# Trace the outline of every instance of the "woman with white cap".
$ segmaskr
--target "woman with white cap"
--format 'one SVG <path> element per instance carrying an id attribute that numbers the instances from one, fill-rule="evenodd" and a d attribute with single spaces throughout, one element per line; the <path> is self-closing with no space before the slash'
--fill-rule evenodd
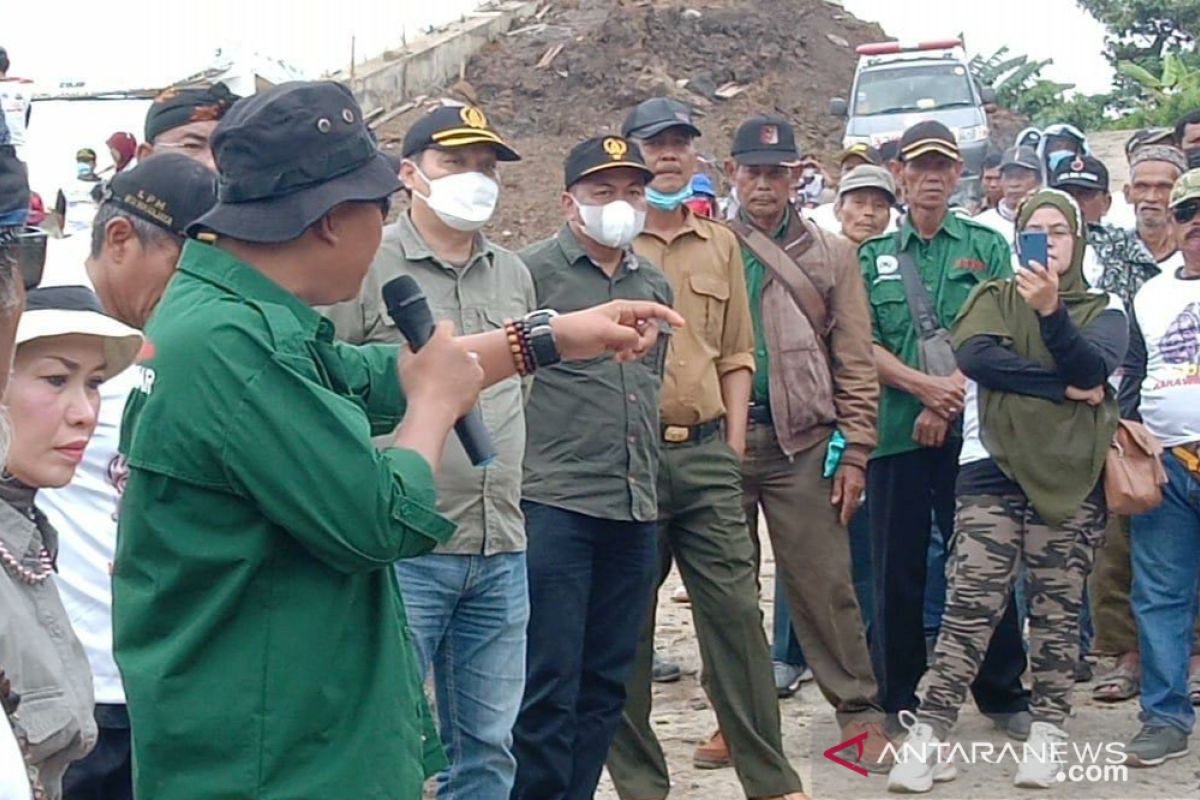
<path id="1" fill-rule="evenodd" d="M 4 402 L 12 432 L 0 488 L 0 635 L 0 662 L 21 701 L 13 729 L 25 750 L 33 778 L 50 800 L 61 797 L 61 780 L 68 765 L 88 752 L 96 740 L 91 675 L 84 652 L 74 634 L 53 581 L 57 551 L 57 534 L 34 504 L 37 489 L 69 484 L 96 425 L 100 384 L 133 364 L 143 343 L 140 333 L 103 314 L 97 297 L 84 287 L 57 287 L 30 290 L 16 333 L 16 352 Z"/>

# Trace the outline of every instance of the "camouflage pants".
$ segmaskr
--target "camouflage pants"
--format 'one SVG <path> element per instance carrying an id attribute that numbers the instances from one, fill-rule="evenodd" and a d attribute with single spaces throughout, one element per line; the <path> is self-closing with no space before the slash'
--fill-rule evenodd
<path id="1" fill-rule="evenodd" d="M 984 656 L 993 631 L 1008 604 L 1021 564 L 1025 564 L 1029 607 L 1030 663 L 1033 676 L 1031 711 L 1034 719 L 1060 725 L 1070 712 L 1070 699 L 1079 647 L 1079 620 L 1084 584 L 1091 567 L 1094 545 L 1105 526 L 1105 510 L 1088 501 L 1061 527 L 1051 527 L 1040 519 L 1025 496 L 968 495 L 958 497 L 954 538 L 949 561 L 946 605 L 932 665 L 921 682 L 919 717 L 944 738 L 954 723 Z"/>

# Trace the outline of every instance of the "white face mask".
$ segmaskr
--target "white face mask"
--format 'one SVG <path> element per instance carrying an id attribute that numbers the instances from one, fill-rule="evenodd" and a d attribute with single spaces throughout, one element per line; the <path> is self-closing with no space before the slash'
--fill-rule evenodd
<path id="1" fill-rule="evenodd" d="M 476 172 L 457 173 L 430 180 L 414 163 L 417 174 L 429 185 L 429 195 L 424 195 L 412 187 L 413 194 L 422 199 L 444 224 L 454 229 L 462 231 L 474 231 L 484 226 L 493 216 L 499 193 L 499 186 L 496 180 L 482 173 Z"/>
<path id="2" fill-rule="evenodd" d="M 618 200 L 602 205 L 586 205 L 574 200 L 579 209 L 584 231 L 591 239 L 604 246 L 612 248 L 624 248 L 631 244 L 644 228 L 646 212 L 637 210 L 626 200 Z"/>

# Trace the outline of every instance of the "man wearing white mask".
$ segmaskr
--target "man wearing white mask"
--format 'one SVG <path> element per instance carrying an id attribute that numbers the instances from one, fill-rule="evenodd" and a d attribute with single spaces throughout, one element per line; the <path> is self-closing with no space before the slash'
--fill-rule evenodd
<path id="1" fill-rule="evenodd" d="M 440 731 L 451 765 L 438 779 L 438 797 L 507 800 L 515 773 L 510 734 L 520 706 L 525 675 L 525 633 L 529 612 L 526 572 L 524 524 L 520 508 L 522 463 L 526 433 L 521 381 L 516 376 L 482 391 L 479 402 L 498 456 L 487 467 L 473 467 L 457 440 L 448 442 L 437 482 L 439 511 L 458 526 L 454 537 L 428 554 L 395 564 L 423 675 L 433 674 Z M 518 256 L 492 243 L 479 231 L 492 217 L 498 197 L 497 161 L 518 161 L 519 155 L 496 133 L 481 110 L 473 106 L 441 106 L 418 119 L 404 138 L 399 176 L 412 195 L 411 208 L 386 230 L 359 299 L 326 309 L 339 337 L 354 344 L 405 341 L 383 306 L 381 286 L 399 275 L 411 275 L 423 290 L 436 320 L 452 320 L 459 335 L 502 329 L 508 319 L 519 320 L 536 308 L 533 281 Z"/>
<path id="2" fill-rule="evenodd" d="M 518 767 L 512 800 L 563 800 L 593 797 L 625 700 L 625 689 L 657 576 L 656 520 L 658 515 L 659 403 L 668 338 L 663 335 L 643 358 L 620 363 L 610 360 L 565 361 L 535 373 L 527 409 L 528 431 L 522 509 L 526 518 L 530 607 L 525 694 L 513 738 Z M 618 298 L 671 302 L 674 294 L 665 275 L 630 248 L 646 219 L 646 185 L 653 177 L 635 143 L 611 134 L 578 144 L 566 158 L 562 205 L 566 224 L 553 236 L 520 253 L 532 275 L 538 304 L 565 312 Z"/>

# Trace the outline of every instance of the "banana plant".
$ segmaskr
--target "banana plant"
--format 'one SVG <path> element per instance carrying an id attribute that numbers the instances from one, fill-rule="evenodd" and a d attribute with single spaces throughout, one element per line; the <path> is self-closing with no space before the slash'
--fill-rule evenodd
<path id="1" fill-rule="evenodd" d="M 1200 88 L 1200 68 L 1190 67 L 1177 52 L 1164 55 L 1161 75 L 1156 75 L 1138 64 L 1128 61 L 1117 62 L 1117 72 L 1134 80 L 1160 103 L 1175 94 Z"/>

